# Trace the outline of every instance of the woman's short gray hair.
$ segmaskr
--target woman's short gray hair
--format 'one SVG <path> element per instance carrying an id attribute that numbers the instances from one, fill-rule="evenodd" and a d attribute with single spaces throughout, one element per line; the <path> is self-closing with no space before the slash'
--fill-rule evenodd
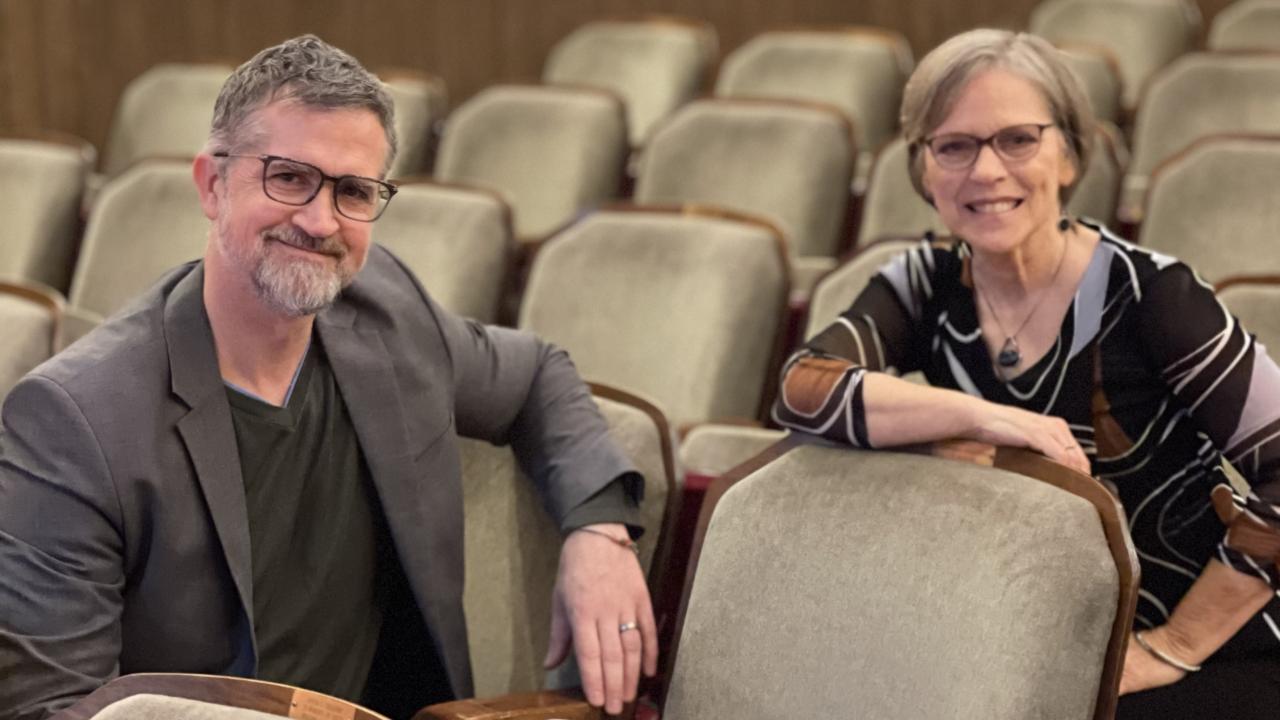
<path id="1" fill-rule="evenodd" d="M 918 65 L 905 86 L 900 117 L 904 137 L 908 145 L 910 177 L 915 188 L 926 200 L 932 202 L 923 185 L 925 140 L 946 118 L 967 83 L 979 72 L 994 68 L 1010 71 L 1026 79 L 1040 90 L 1052 115 L 1052 121 L 1065 138 L 1069 159 L 1075 165 L 1077 182 L 1087 167 L 1092 151 L 1095 117 L 1079 79 L 1063 58 L 1062 52 L 1042 38 L 1033 35 L 993 29 L 975 29 L 951 38 L 927 54 Z M 1064 206 L 1075 184 L 1060 188 L 1060 199 Z"/>
<path id="2" fill-rule="evenodd" d="M 271 102 L 290 100 L 311 108 L 328 109 L 366 108 L 376 114 L 386 134 L 388 153 L 382 170 L 386 173 L 396 153 L 397 140 L 394 128 L 394 103 L 377 77 L 364 68 L 354 57 L 310 34 L 288 40 L 276 46 L 262 50 L 235 70 L 223 86 L 216 101 L 208 145 L 210 151 L 235 152 L 246 143 L 255 141 L 252 124 L 253 113 Z"/>

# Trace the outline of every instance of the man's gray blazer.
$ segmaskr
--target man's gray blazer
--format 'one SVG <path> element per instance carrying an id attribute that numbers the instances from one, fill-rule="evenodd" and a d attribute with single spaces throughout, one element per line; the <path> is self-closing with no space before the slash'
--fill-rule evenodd
<path id="1" fill-rule="evenodd" d="M 175 270 L 128 309 L 26 377 L 5 400 L 0 438 L 0 717 L 34 717 L 69 704 L 119 674 L 156 671 L 255 674 L 250 541 L 235 435 L 202 296 L 203 266 L 197 263 Z M 608 439 L 604 421 L 565 354 L 525 333 L 466 322 L 441 310 L 391 254 L 374 245 L 366 266 L 333 307 L 317 316 L 316 328 L 346 403 L 412 591 L 457 695 L 469 696 L 471 681 L 463 607 L 462 502 L 457 435 L 511 443 L 556 520 L 631 467 Z"/>

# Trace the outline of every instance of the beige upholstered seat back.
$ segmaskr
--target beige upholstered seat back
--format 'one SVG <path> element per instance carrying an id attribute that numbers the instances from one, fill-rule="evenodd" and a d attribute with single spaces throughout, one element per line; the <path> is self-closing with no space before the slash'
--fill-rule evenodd
<path id="1" fill-rule="evenodd" d="M 79 226 L 79 210 L 87 176 L 93 161 L 92 148 L 84 143 L 58 142 L 12 137 L 0 137 L 0 217 L 4 218 L 0 232 L 0 276 L 31 279 L 62 290 L 67 288 Z"/>
<path id="2" fill-rule="evenodd" d="M 1105 47 L 1075 44 L 1068 44 L 1060 48 L 1069 67 L 1076 73 L 1080 80 L 1096 116 L 1100 120 L 1118 124 L 1121 119 L 1121 84 L 1118 62 L 1112 52 Z"/>
<path id="3" fill-rule="evenodd" d="M 488 192 L 431 183 L 403 184 L 374 228 L 374 239 L 392 251 L 411 269 L 433 298 L 452 312 L 484 322 L 495 322 L 512 246 L 510 211 L 502 200 Z"/>
<path id="4" fill-rule="evenodd" d="M 831 323 L 851 305 L 878 270 L 893 257 L 921 243 L 921 238 L 884 238 L 859 249 L 856 254 L 834 271 L 823 278 L 815 288 L 810 300 L 808 317 L 804 337 L 811 338 Z"/>
<path id="5" fill-rule="evenodd" d="M 655 398 L 673 425 L 728 417 L 757 418 L 776 340 L 787 295 L 786 265 L 778 236 L 762 224 L 676 212 L 611 210 L 594 213 L 551 239 L 535 257 L 518 323 L 568 350 L 583 377 Z"/>
<path id="6" fill-rule="evenodd" d="M 69 300 L 72 306 L 102 316 L 110 315 L 146 289 L 166 271 L 182 263 L 202 257 L 210 224 L 203 214 L 188 162 L 154 160 L 136 165 L 106 186 L 96 202 L 87 226 L 71 285 Z"/>
<path id="7" fill-rule="evenodd" d="M 522 238 L 543 238 L 579 213 L 617 196 L 628 146 L 621 103 L 613 96 L 599 91 L 531 86 L 495 86 L 480 92 L 450 115 L 443 134 L 435 175 L 439 180 L 469 184 L 496 190 L 513 206 L 516 235 Z"/>
<path id="8" fill-rule="evenodd" d="M 27 282 L 0 281 L 0 326 L 4 340 L 0 342 L 0 401 L 25 374 L 51 356 L 57 349 L 59 324 L 63 308 L 63 301 L 53 290 Z"/>
<path id="9" fill-rule="evenodd" d="M 862 219 L 856 246 L 861 247 L 884 237 L 918 236 L 930 230 L 940 234 L 948 232 L 936 211 L 918 195 L 911 183 L 908 165 L 908 145 L 900 136 L 884 147 L 878 155 L 872 169 L 862 211 Z M 1092 161 L 1079 179 L 1066 208 L 1068 215 L 1091 217 L 1107 223 L 1113 216 L 1122 173 L 1117 150 L 1110 135 L 1115 130 L 1106 127 L 1098 129 Z"/>
<path id="10" fill-rule="evenodd" d="M 1258 342 L 1265 346 L 1272 357 L 1280 356 L 1280 277 L 1256 278 L 1241 277 L 1234 280 L 1229 279 L 1220 284 L 1217 293 L 1219 300 L 1240 322 L 1247 331 L 1255 335 Z"/>
<path id="11" fill-rule="evenodd" d="M 793 450 L 730 487 L 715 506 L 694 572 L 663 717 L 671 720 L 862 717 L 883 719 L 1082 720 L 1092 717 L 1120 596 L 1120 574 L 1093 503 L 1037 480 L 991 468 L 921 456 L 805 445 Z"/>
<path id="12" fill-rule="evenodd" d="M 768 218 L 784 232 L 790 252 L 798 256 L 834 256 L 838 250 L 847 206 L 855 152 L 847 120 L 833 110 L 795 103 L 736 100 L 700 100 L 687 105 L 652 135 L 641 160 L 635 194 L 636 201 L 645 204 L 711 204 Z"/>
<path id="13" fill-rule="evenodd" d="M 216 98 L 231 71 L 230 66 L 166 63 L 156 65 L 137 77 L 125 88 L 113 117 L 107 148 L 104 171 L 109 176 L 115 176 L 140 159 L 152 157 L 184 157 L 196 155 L 203 147 L 208 137 Z"/>
<path id="14" fill-rule="evenodd" d="M 1231 50 L 1280 50 L 1280 0 L 1236 0 L 1222 9 L 1212 20 L 1207 40 L 1207 48 L 1214 51 Z"/>
<path id="15" fill-rule="evenodd" d="M 541 689 L 548 681 L 541 662 L 547 651 L 551 595 L 557 571 L 561 536 L 557 527 L 541 505 L 529 479 L 522 474 L 509 448 L 498 448 L 481 441 L 464 439 L 461 444 L 464 482 L 466 583 L 464 600 L 476 697 Z M 642 568 L 651 571 L 662 535 L 668 501 L 673 491 L 670 432 L 663 418 L 652 407 L 606 390 L 597 390 L 596 400 L 615 440 L 645 478 L 644 497 L 641 510 L 645 532 L 639 542 Z M 550 677 L 553 685 L 573 684 L 572 678 Z"/>
<path id="16" fill-rule="evenodd" d="M 383 79 L 385 86 L 394 103 L 398 152 L 388 175 L 392 178 L 401 178 L 425 173 L 428 169 L 430 142 L 435 125 L 443 120 L 447 112 L 447 94 L 443 80 L 432 75 L 389 72 Z"/>
<path id="17" fill-rule="evenodd" d="M 144 693 L 126 697 L 107 706 L 93 716 L 91 720 L 278 720 L 282 716 L 249 709 L 184 698 Z"/>
<path id="18" fill-rule="evenodd" d="M 766 32 L 756 36 L 727 56 L 721 66 L 715 89 L 716 96 L 774 98 L 816 101 L 836 107 L 853 121 L 859 148 L 872 152 L 896 134 L 903 85 L 913 66 L 909 45 L 900 34 L 882 30 L 853 28 L 847 30 Z"/>
<path id="19" fill-rule="evenodd" d="M 1122 85 L 1122 100 L 1125 107 L 1137 107 L 1145 83 L 1156 71 L 1193 47 L 1198 38 L 1200 19 L 1198 7 L 1189 0 L 1046 0 L 1035 7 L 1030 20 L 1030 31 L 1057 43 L 1075 43 L 1101 45 L 1112 51 L 1118 63 Z"/>
<path id="20" fill-rule="evenodd" d="M 1126 220 L 1137 221 L 1144 218 L 1143 201 L 1151 174 L 1160 164 L 1200 138 L 1222 133 L 1280 133 L 1280 54 L 1195 53 L 1180 59 L 1154 79 L 1135 119 L 1133 153 L 1124 183 L 1120 212 Z"/>
<path id="21" fill-rule="evenodd" d="M 1210 283 L 1241 273 L 1280 274 L 1280 253 L 1276 252 L 1275 234 L 1280 225 L 1280 205 L 1276 201 L 1276 188 L 1280 186 L 1280 140 L 1234 139 L 1206 139 L 1160 169 L 1153 180 L 1148 202 L 1148 214 L 1141 228 L 1140 245 L 1186 262 Z"/>
<path id="22" fill-rule="evenodd" d="M 710 476 L 722 475 L 787 436 L 790 431 L 770 429 L 744 425 L 730 425 L 709 423 L 695 426 L 683 438 L 678 451 L 681 468 L 687 472 Z"/>
<path id="23" fill-rule="evenodd" d="M 549 84 L 577 85 L 602 88 L 618 94 L 625 103 L 630 142 L 637 147 L 644 143 L 655 124 L 698 94 L 717 53 L 717 42 L 714 28 L 699 22 L 667 19 L 632 21 L 613 20 L 590 22 L 574 30 L 552 49 L 543 71 L 543 81 Z"/>

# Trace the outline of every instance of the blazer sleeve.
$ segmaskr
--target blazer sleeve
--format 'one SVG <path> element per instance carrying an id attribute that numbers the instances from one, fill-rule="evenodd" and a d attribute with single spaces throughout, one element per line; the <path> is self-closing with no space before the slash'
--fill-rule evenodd
<path id="1" fill-rule="evenodd" d="M 11 391 L 3 406 L 3 428 L 0 432 L 0 718 L 38 718 L 67 705 L 117 676 L 119 667 L 124 579 L 121 509 L 100 445 L 77 405 L 61 386 L 46 378 L 30 374 Z"/>

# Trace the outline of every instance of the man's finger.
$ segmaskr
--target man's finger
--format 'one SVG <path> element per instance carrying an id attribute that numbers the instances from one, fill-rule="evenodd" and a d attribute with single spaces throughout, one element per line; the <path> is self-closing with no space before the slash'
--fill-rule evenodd
<path id="1" fill-rule="evenodd" d="M 622 685 L 624 702 L 635 701 L 639 680 L 643 640 L 638 622 L 631 622 L 631 629 L 619 633 L 623 656 L 623 676 Z"/>
<path id="2" fill-rule="evenodd" d="M 564 662 L 572 646 L 572 637 L 569 631 L 569 625 L 566 612 L 557 592 L 553 594 L 548 651 L 544 659 L 544 669 L 554 668 Z"/>
<path id="3" fill-rule="evenodd" d="M 613 616 L 613 621 L 601 618 L 597 624 L 600 652 L 600 664 L 604 682 L 605 710 L 610 714 L 620 714 L 624 700 L 624 689 L 623 652 L 620 635 L 621 622 Z"/>
<path id="4" fill-rule="evenodd" d="M 601 652 L 598 634 L 595 624 L 591 622 L 574 622 L 573 638 L 577 662 L 585 696 L 590 704 L 599 707 L 605 704 L 606 697 L 601 665 Z"/>
<path id="5" fill-rule="evenodd" d="M 642 602 L 637 606 L 637 620 L 639 627 L 639 632 L 643 645 L 643 673 L 651 678 L 656 675 L 659 655 L 659 651 L 655 619 L 651 602 L 646 592 Z"/>

